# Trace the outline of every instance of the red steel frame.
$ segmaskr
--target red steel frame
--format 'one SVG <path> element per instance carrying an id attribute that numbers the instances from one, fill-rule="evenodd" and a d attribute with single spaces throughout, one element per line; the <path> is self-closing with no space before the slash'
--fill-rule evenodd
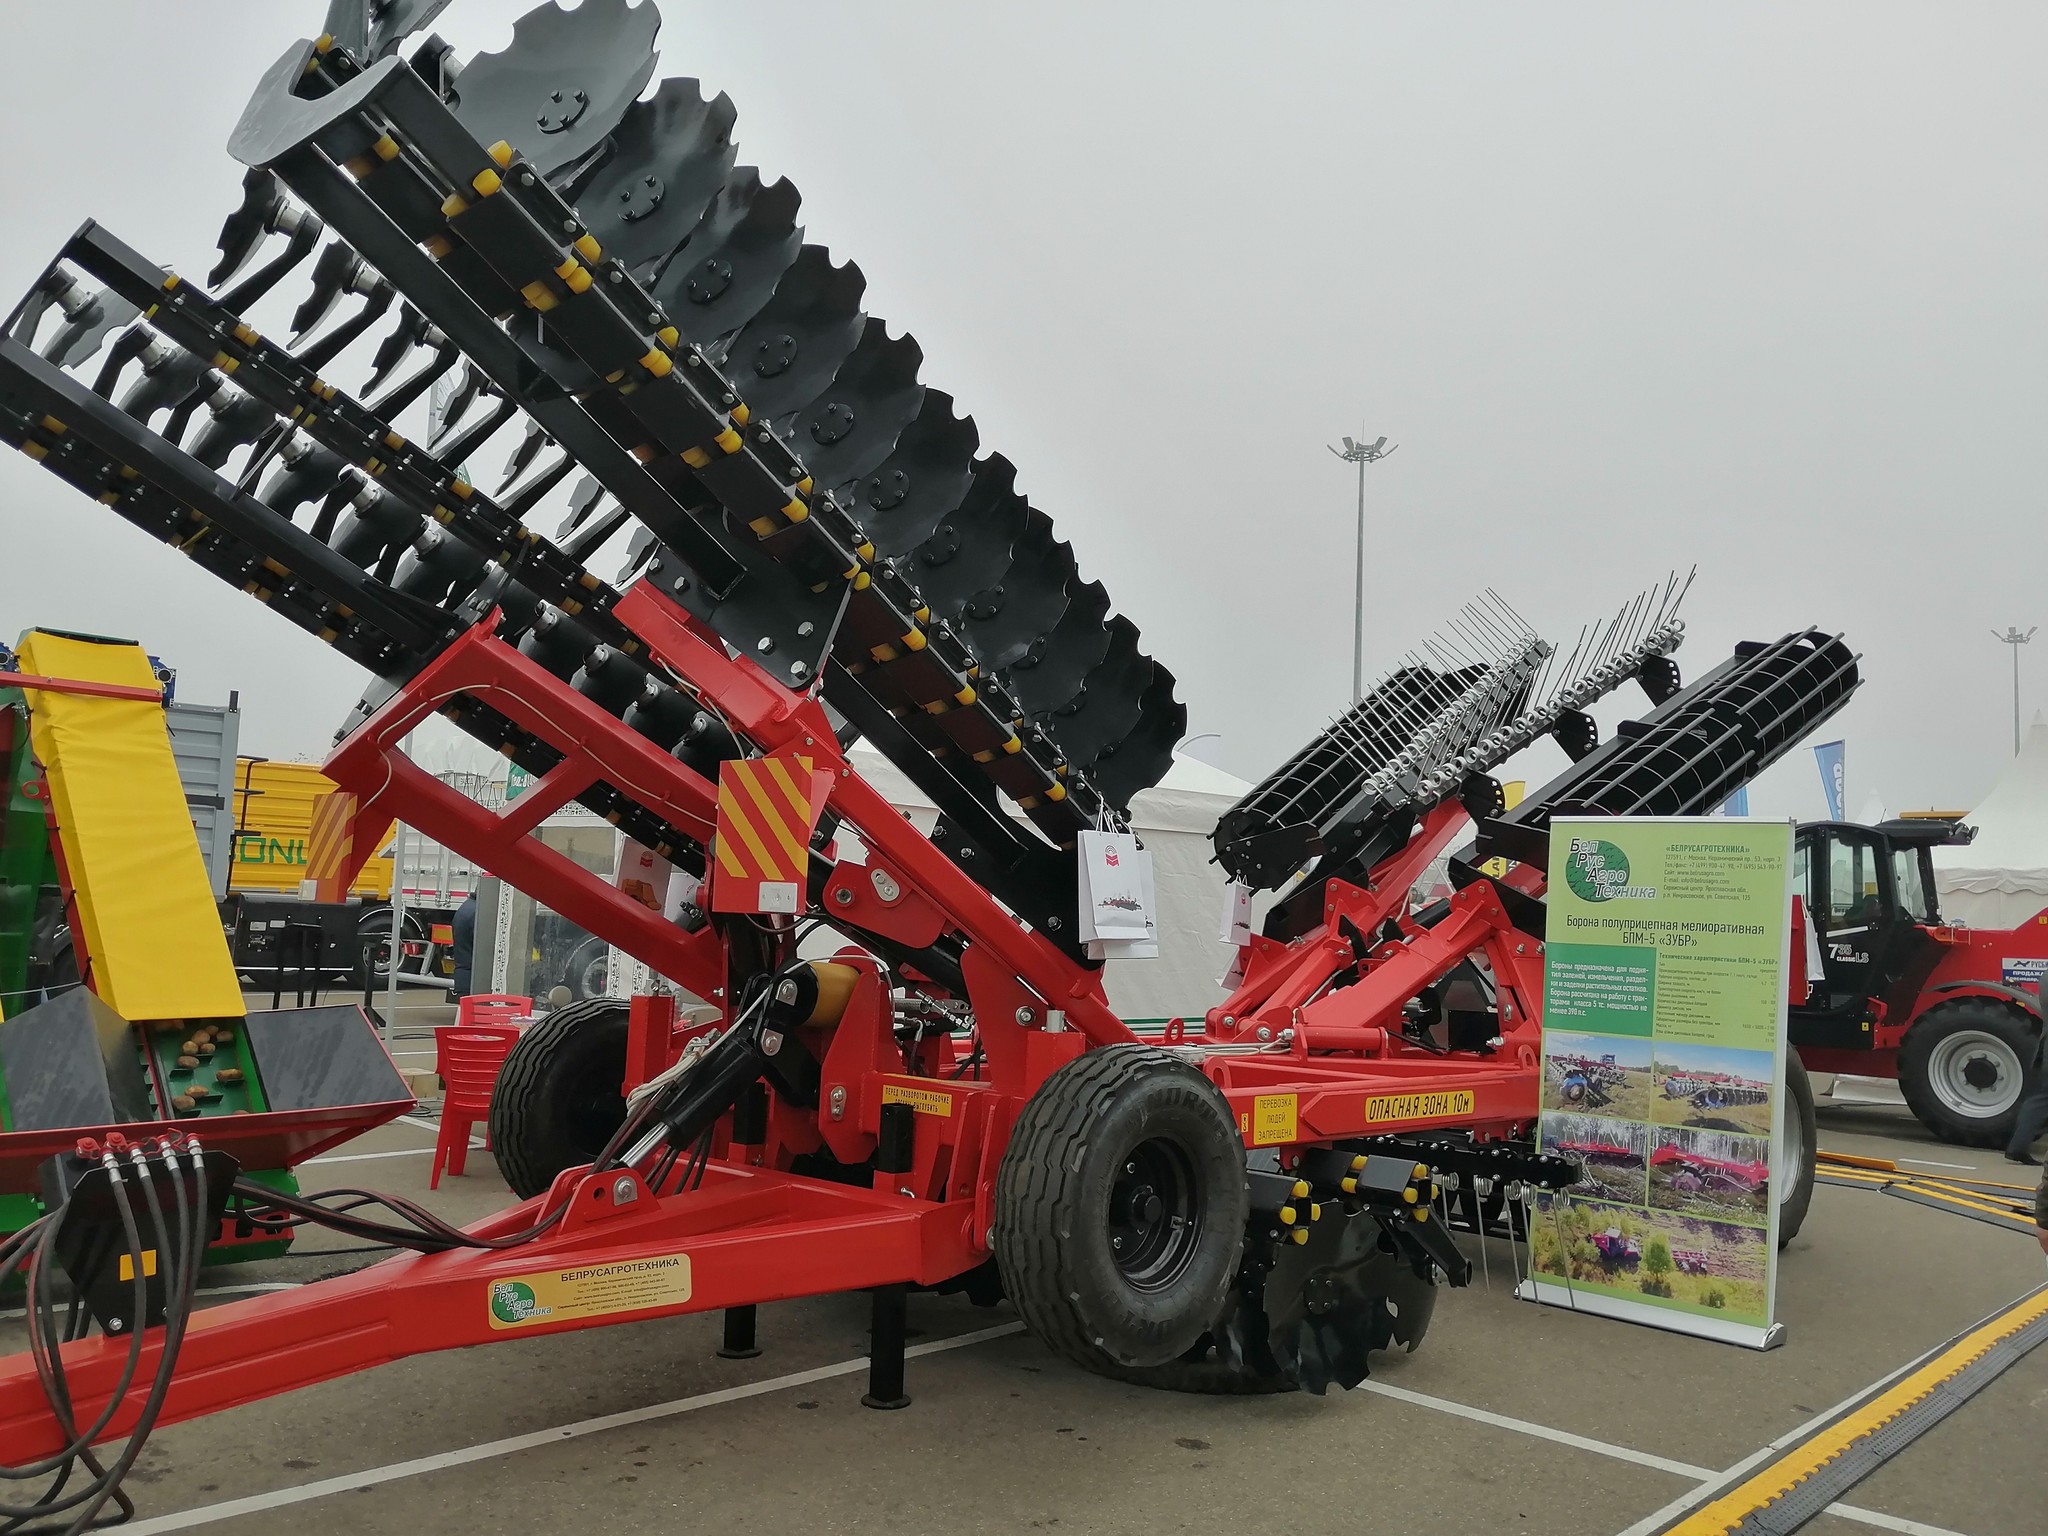
<path id="1" fill-rule="evenodd" d="M 338 1279 L 212 1309 L 188 1338 L 162 1422 L 175 1422 L 414 1354 L 518 1336 L 899 1283 L 937 1284 L 988 1259 L 997 1171 L 1019 1108 L 1052 1071 L 1090 1047 L 1136 1041 L 1105 1002 L 1099 976 L 1023 926 L 914 828 L 847 764 L 817 700 L 784 687 L 643 582 L 614 609 L 651 650 L 761 751 L 802 750 L 833 777 L 828 807 L 861 835 L 869 862 L 833 872 L 824 911 L 916 948 L 950 931 L 967 939 L 962 968 L 987 1065 L 974 1081 L 940 1075 L 955 1049 L 943 1038 L 905 1072 L 886 973 L 866 955 L 842 956 L 861 973 L 838 1025 L 806 1032 L 821 1064 L 820 1111 L 799 1110 L 772 1096 L 764 1142 L 739 1146 L 722 1126 L 702 1188 L 650 1190 L 639 1173 L 567 1171 L 549 1192 L 470 1229 L 483 1236 L 519 1233 L 566 1204 L 556 1228 L 517 1249 L 400 1256 Z M 1515 930 L 1490 884 L 1463 889 L 1433 928 L 1407 921 L 1409 884 L 1463 824 L 1463 811 L 1446 807 L 1362 889 L 1331 882 L 1325 931 L 1286 947 L 1255 941 L 1246 984 L 1196 1038 L 1177 1022 L 1169 1042 L 1207 1048 L 1202 1067 L 1228 1098 L 1247 1145 L 1289 1149 L 1379 1133 L 1455 1128 L 1490 1137 L 1524 1133 L 1537 1115 L 1541 945 Z M 603 779 L 686 831 L 711 835 L 717 789 L 495 636 L 494 614 L 443 652 L 335 750 L 324 770 L 359 802 L 342 877 L 352 876 L 391 817 L 417 827 L 703 997 L 723 997 L 725 956 L 712 929 L 689 935 L 528 835 L 546 815 Z M 410 763 L 398 747 L 412 727 L 461 693 L 480 699 L 563 754 L 561 762 L 504 811 L 487 811 Z M 681 1254 L 689 1265 L 688 1295 L 598 1315 L 492 1326 L 489 1287 L 506 1278 Z M 1415 993 L 1471 955 L 1484 955 L 1500 987 L 1503 1040 L 1492 1054 L 1435 1055 L 1402 1041 L 1398 1013 Z M 824 1146 L 845 1164 L 873 1154 L 885 1102 L 913 1108 L 912 1166 L 859 1189 L 787 1173 L 792 1157 Z M 0 1361 L 0 1440 L 19 1456 L 45 1455 L 61 1443 L 26 1355 Z M 641 1081 L 674 1059 L 685 1037 L 662 999 L 633 1006 L 627 1076 Z M 79 1412 L 102 1404 L 123 1362 L 127 1341 L 96 1337 L 65 1347 Z M 1374 950 L 1359 984 L 1327 992 L 1324 983 L 1354 958 L 1337 916 L 1372 934 L 1393 917 L 1403 936 Z M 1258 1041 L 1259 1020 L 1293 1032 Z"/>

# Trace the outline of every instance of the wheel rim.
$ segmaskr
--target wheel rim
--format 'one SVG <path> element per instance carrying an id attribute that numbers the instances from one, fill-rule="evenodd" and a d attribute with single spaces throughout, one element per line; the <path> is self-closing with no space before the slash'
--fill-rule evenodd
<path id="1" fill-rule="evenodd" d="M 2019 1099 L 2024 1069 L 2012 1045 L 1986 1030 L 1957 1030 L 1938 1041 L 1930 1055 L 1928 1069 L 1929 1085 L 1938 1100 L 1950 1113 L 1973 1119 L 1994 1118 L 2010 1110 Z"/>
<path id="2" fill-rule="evenodd" d="M 1788 1081 L 1783 1114 L 1783 1134 L 1780 1141 L 1778 1166 L 1774 1175 L 1778 1185 L 1778 1199 L 1781 1206 L 1790 1201 L 1797 1187 L 1806 1157 L 1803 1122 L 1796 1099 L 1791 1095 Z"/>
<path id="3" fill-rule="evenodd" d="M 581 998 L 593 998 L 604 996 L 608 983 L 608 956 L 600 955 L 585 963 L 579 982 Z"/>
<path id="4" fill-rule="evenodd" d="M 1128 1154 L 1111 1189 L 1106 1231 L 1113 1260 L 1125 1281 L 1140 1291 L 1164 1290 L 1178 1280 L 1191 1262 L 1199 1245 L 1202 1224 L 1195 1169 L 1185 1150 L 1175 1143 L 1155 1138 L 1141 1143 Z"/>

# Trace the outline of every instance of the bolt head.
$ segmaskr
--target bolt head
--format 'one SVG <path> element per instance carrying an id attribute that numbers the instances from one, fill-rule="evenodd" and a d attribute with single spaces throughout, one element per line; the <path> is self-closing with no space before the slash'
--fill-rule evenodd
<path id="1" fill-rule="evenodd" d="M 1272 1032 L 1270 1028 L 1262 1025 L 1258 1027 L 1255 1033 L 1257 1039 L 1263 1042 L 1272 1040 Z"/>
<path id="2" fill-rule="evenodd" d="M 757 651 L 764 655 L 772 652 L 774 648 L 774 642 L 772 638 L 767 636 L 762 636 L 757 642 Z"/>
<path id="3" fill-rule="evenodd" d="M 1018 1024 L 1027 1026 L 1035 1022 L 1037 1016 L 1035 1009 L 1028 1005 L 1018 1007 L 1015 1011 L 1015 1020 Z"/>

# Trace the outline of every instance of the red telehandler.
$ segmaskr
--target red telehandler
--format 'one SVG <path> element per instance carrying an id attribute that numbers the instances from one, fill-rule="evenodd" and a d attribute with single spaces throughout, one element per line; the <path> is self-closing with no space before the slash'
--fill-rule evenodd
<path id="1" fill-rule="evenodd" d="M 432 7 L 336 0 L 321 38 L 288 48 L 260 83 L 229 146 L 249 169 L 208 284 L 185 281 L 90 223 L 68 241 L 0 334 L 0 440 L 374 674 L 324 769 L 355 801 L 341 883 L 395 816 L 723 1009 L 713 1025 L 678 1027 L 668 997 L 560 1011 L 523 1039 L 501 1082 L 492 1143 L 524 1203 L 463 1230 L 396 1196 L 255 1190 L 200 1127 L 145 1117 L 46 1162 L 46 1216 L 0 1247 L 0 1272 L 27 1270 L 36 1350 L 0 1363 L 0 1445 L 58 1479 L 32 1512 L 85 1524 L 112 1498 L 151 1428 L 422 1352 L 717 1308 L 740 1343 L 759 1303 L 836 1290 L 874 1294 L 873 1406 L 902 1405 L 905 1291 L 934 1286 L 1008 1298 L 1047 1347 L 1084 1367 L 1162 1386 L 1235 1391 L 1356 1384 L 1373 1350 L 1420 1340 L 1439 1284 L 1471 1270 L 1434 1206 L 1447 1173 L 1487 1211 L 1578 1178 L 1577 1163 L 1536 1152 L 1540 805 L 1504 815 L 1490 769 L 1543 733 L 1579 758 L 1555 807 L 1668 813 L 1711 806 L 1844 700 L 1856 671 L 1837 641 L 1793 634 L 1680 688 L 1673 587 L 1645 596 L 1564 658 L 1498 605 L 1476 612 L 1456 651 L 1405 666 L 1245 805 L 1222 845 L 1287 878 L 1314 861 L 1254 950 L 1238 1000 L 1197 1030 L 1142 1044 L 1108 1007 L 1076 921 L 1077 843 L 1161 774 L 1186 721 L 1172 682 L 946 395 L 919 382 L 917 345 L 861 311 L 861 274 L 801 238 L 794 190 L 735 164 L 730 103 L 680 79 L 651 90 L 655 7 L 600 0 L 523 17 L 505 51 L 462 60 L 437 36 L 400 51 Z M 308 1221 L 412 1251 L 354 1274 L 212 1309 L 191 1328 L 199 1234 L 230 1198 L 279 1230 Z M 528 835 L 575 800 L 703 884 L 677 920 Z M 438 713 L 535 775 L 511 806 L 488 812 L 408 761 L 401 743 Z M 1471 809 L 1521 864 L 1412 915 L 1401 898 Z M 940 808 L 929 837 L 907 824 L 845 757 L 864 735 Z M 1602 745 L 1584 707 L 1636 677 L 1657 707 Z M 265 336 L 279 282 L 311 266 L 288 346 Z M 502 485 L 488 491 L 465 470 L 500 433 L 516 440 Z M 440 384 L 439 428 L 417 441 L 399 421 Z M 389 324 L 359 390 L 338 384 L 377 325 Z M 842 940 L 829 960 L 798 953 L 823 928 Z M 64 1328 L 59 1270 L 83 1299 Z M 532 524 L 567 497 L 556 537 Z"/>
<path id="2" fill-rule="evenodd" d="M 2011 1137 L 2028 1068 L 2037 1056 L 2042 1026 L 2040 978 L 2048 966 L 2048 910 L 2014 930 L 1979 930 L 1942 921 L 1931 856 L 1933 847 L 1969 841 L 1973 831 L 1946 821 L 1894 820 L 1872 827 L 1830 822 L 1803 825 L 1796 836 L 1795 879 L 1815 932 L 1810 946 L 1803 928 L 1795 934 L 1794 953 L 1819 953 L 1819 969 L 1791 1010 L 1791 1039 L 1810 1071 L 1896 1077 L 1907 1104 L 1922 1124 L 1945 1141 L 2002 1148 Z"/>

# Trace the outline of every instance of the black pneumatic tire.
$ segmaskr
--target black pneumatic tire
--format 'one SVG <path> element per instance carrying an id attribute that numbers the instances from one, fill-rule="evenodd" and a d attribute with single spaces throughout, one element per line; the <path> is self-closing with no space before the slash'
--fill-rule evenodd
<path id="1" fill-rule="evenodd" d="M 1793 1184 L 1779 1204 L 1777 1246 L 1782 1251 L 1800 1231 L 1811 1203 L 1817 1167 L 1817 1123 L 1815 1099 L 1810 1079 L 1799 1057 L 1789 1049 L 1786 1054 L 1786 1083 L 1788 1094 L 1785 1112 L 1787 1134 L 1798 1154 L 1798 1165 L 1793 1171 Z"/>
<path id="2" fill-rule="evenodd" d="M 997 1174 L 994 1251 L 1007 1293 L 1034 1334 L 1062 1358 L 1106 1374 L 1167 1365 L 1190 1351 L 1221 1315 L 1239 1266 L 1249 1206 L 1243 1146 L 1226 1099 L 1199 1070 L 1166 1051 L 1146 1046 L 1113 1046 L 1090 1051 L 1056 1071 L 1024 1105 Z M 1125 1249 L 1112 1248 L 1112 1221 Z"/>
<path id="3" fill-rule="evenodd" d="M 623 1001 L 599 997 L 558 1009 L 526 1030 L 504 1064 L 493 1095 L 489 1124 L 491 1149 L 507 1183 L 520 1198 L 531 1198 L 546 1191 L 560 1171 L 592 1162 L 623 1121 L 628 1005 Z"/>
<path id="4" fill-rule="evenodd" d="M 2002 1148 L 2010 1138 L 2024 1093 L 2026 1070 L 2036 1057 L 2039 1025 L 2015 1006 L 1983 998 L 1968 997 L 1941 1004 L 1925 1012 L 1906 1033 L 1899 1055 L 1899 1086 L 1907 1104 L 1921 1123 L 1942 1140 L 1959 1145 Z M 1957 1107 L 1934 1080 L 1937 1073 L 1955 1069 L 1953 1037 L 1966 1034 L 1987 1037 L 1992 1048 L 2002 1047 L 2016 1061 L 2014 1091 L 1999 1113 L 1971 1115 Z"/>

